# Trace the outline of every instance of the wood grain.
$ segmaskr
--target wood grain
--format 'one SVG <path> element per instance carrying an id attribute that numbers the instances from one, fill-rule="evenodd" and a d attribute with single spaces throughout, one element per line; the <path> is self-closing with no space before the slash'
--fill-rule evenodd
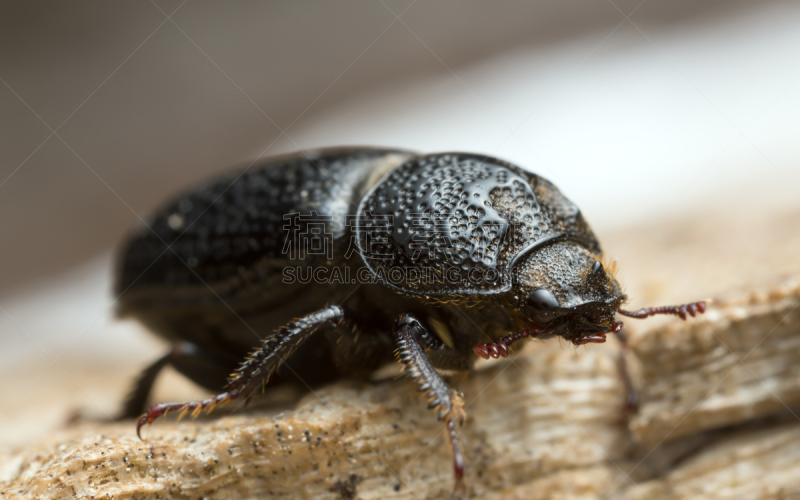
<path id="1" fill-rule="evenodd" d="M 514 359 L 480 365 L 476 371 L 452 381 L 465 395 L 468 421 L 460 430 L 466 457 L 468 497 L 494 499 L 595 499 L 800 498 L 800 317 L 800 275 L 797 256 L 800 213 L 762 227 L 754 245 L 752 232 L 718 231 L 715 223 L 677 220 L 663 229 L 664 238 L 682 234 L 665 246 L 656 239 L 634 244 L 638 227 L 612 236 L 609 248 L 626 253 L 621 262 L 633 303 L 714 298 L 705 317 L 684 322 L 672 317 L 645 322 L 625 321 L 632 330 L 631 360 L 642 400 L 640 411 L 626 424 L 619 422 L 625 392 L 616 364 L 619 347 L 615 342 L 576 349 L 561 342 L 532 342 Z M 235 412 L 227 408 L 195 421 L 162 420 L 148 430 L 146 442 L 137 440 L 133 421 L 112 422 L 84 419 L 70 426 L 51 424 L 26 444 L 0 450 L 0 498 L 347 498 L 353 488 L 355 498 L 447 498 L 453 485 L 450 455 L 441 427 L 411 383 L 391 377 L 381 382 L 342 381 L 305 395 L 286 411 L 264 408 Z M 94 383 L 123 395 L 122 378 L 111 375 Z M 742 266 L 763 261 L 760 270 Z M 739 241 L 738 252 L 724 252 Z"/>

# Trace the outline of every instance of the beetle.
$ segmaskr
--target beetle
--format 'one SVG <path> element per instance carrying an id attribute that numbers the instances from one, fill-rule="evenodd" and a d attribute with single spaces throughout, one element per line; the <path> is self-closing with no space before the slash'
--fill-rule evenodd
<path id="1" fill-rule="evenodd" d="M 463 399 L 436 370 L 469 370 L 478 358 L 507 357 L 521 339 L 561 337 L 577 345 L 605 342 L 607 333 L 623 333 L 616 315 L 642 318 L 656 314 L 694 315 L 705 311 L 705 302 L 630 311 L 621 308 L 627 299 L 615 277 L 603 264 L 600 244 L 579 210 L 552 183 L 517 166 L 492 157 L 463 153 L 418 154 L 402 150 L 362 148 L 322 149 L 268 159 L 185 192 L 162 206 L 123 244 L 115 282 L 119 315 L 133 317 L 170 342 L 173 348 L 144 370 L 124 404 L 123 417 L 138 417 L 137 432 L 170 410 L 197 413 L 231 401 L 248 399 L 265 384 L 298 383 L 310 387 L 344 376 L 365 375 L 396 357 L 427 398 L 446 428 L 452 450 L 456 488 L 463 488 L 464 463 L 455 429 L 465 416 Z M 216 394 L 202 401 L 158 404 L 147 409 L 148 396 L 159 372 L 167 365 Z M 635 406 L 635 395 L 629 387 L 629 405 Z"/>

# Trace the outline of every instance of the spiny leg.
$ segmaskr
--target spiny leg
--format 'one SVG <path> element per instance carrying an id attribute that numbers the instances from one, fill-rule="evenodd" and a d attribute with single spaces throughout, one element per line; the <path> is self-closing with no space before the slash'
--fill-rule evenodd
<path id="1" fill-rule="evenodd" d="M 194 418 L 205 409 L 210 412 L 219 405 L 224 405 L 242 397 L 247 398 L 257 389 L 262 386 L 297 349 L 306 340 L 322 326 L 336 327 L 347 317 L 346 311 L 338 305 L 331 305 L 321 310 L 298 319 L 278 329 L 270 336 L 263 340 L 261 346 L 250 355 L 231 376 L 226 386 L 226 391 L 200 401 L 173 403 L 164 403 L 153 406 L 141 417 L 137 425 L 137 436 L 144 424 L 150 424 L 158 418 L 171 410 L 181 411 L 179 418 L 190 412 Z"/>
<path id="2" fill-rule="evenodd" d="M 464 472 L 464 464 L 463 457 L 456 432 L 455 421 L 463 423 L 465 416 L 463 399 L 461 395 L 449 388 L 431 364 L 424 351 L 425 347 L 436 349 L 444 348 L 444 344 L 421 324 L 419 320 L 408 314 L 404 314 L 399 317 L 395 323 L 394 332 L 397 349 L 396 353 L 397 357 L 405 366 L 405 371 L 412 380 L 417 380 L 419 385 L 419 391 L 427 393 L 429 400 L 428 408 L 437 410 L 439 419 L 445 422 L 447 432 L 453 455 L 455 486 L 456 490 L 464 490 L 463 478 Z"/>
<path id="3" fill-rule="evenodd" d="M 189 342 L 177 342 L 170 351 L 143 370 L 135 382 L 132 389 L 126 398 L 121 411 L 117 418 L 121 419 L 138 417 L 146 408 L 146 404 L 156 379 L 163 368 L 171 366 L 195 383 L 213 391 L 221 390 L 225 386 L 229 373 L 233 367 L 208 352 Z"/>

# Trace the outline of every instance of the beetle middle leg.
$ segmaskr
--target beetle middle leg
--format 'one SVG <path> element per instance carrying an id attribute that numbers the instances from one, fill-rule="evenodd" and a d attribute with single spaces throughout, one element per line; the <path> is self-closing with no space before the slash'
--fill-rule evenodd
<path id="1" fill-rule="evenodd" d="M 344 309 L 337 305 L 330 305 L 316 312 L 293 321 L 278 329 L 271 335 L 263 340 L 260 347 L 247 358 L 230 377 L 224 391 L 201 401 L 159 404 L 152 407 L 141 417 L 137 425 L 137 436 L 144 424 L 150 424 L 170 410 L 180 411 L 182 416 L 189 412 L 196 416 L 205 409 L 209 412 L 218 406 L 227 404 L 234 400 L 249 397 L 257 389 L 267 382 L 283 363 L 299 348 L 301 344 L 322 327 L 336 327 L 346 320 L 348 315 Z"/>
<path id="2" fill-rule="evenodd" d="M 419 391 L 427 393 L 429 402 L 428 407 L 437 410 L 439 419 L 445 422 L 446 429 L 453 454 L 454 473 L 457 489 L 463 490 L 464 461 L 456 432 L 455 421 L 463 422 L 465 418 L 463 397 L 449 387 L 434 368 L 424 351 L 425 347 L 435 349 L 444 348 L 443 342 L 426 329 L 419 320 L 409 314 L 403 314 L 395 321 L 394 332 L 398 358 L 405 366 L 405 371 L 412 380 L 417 380 L 419 387 Z"/>

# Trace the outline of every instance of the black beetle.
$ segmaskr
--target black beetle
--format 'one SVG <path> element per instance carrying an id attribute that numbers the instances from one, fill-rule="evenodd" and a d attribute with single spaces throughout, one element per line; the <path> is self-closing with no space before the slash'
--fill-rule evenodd
<path id="1" fill-rule="evenodd" d="M 144 410 L 157 373 L 167 364 L 218 395 L 196 402 L 159 404 L 148 409 L 138 422 L 137 432 L 172 408 L 195 414 L 235 399 L 247 399 L 262 385 L 293 381 L 312 386 L 345 375 L 366 374 L 396 356 L 445 424 L 452 447 L 456 485 L 461 487 L 464 468 L 454 422 L 464 420 L 463 399 L 447 385 L 435 369 L 468 370 L 477 358 L 508 356 L 510 345 L 521 338 L 561 336 L 577 345 L 604 341 L 608 332 L 621 333 L 615 314 L 641 318 L 656 314 L 694 315 L 705 310 L 704 302 L 630 312 L 620 309 L 626 298 L 614 277 L 602 266 L 600 245 L 579 211 L 553 184 L 516 166 L 491 157 L 460 153 L 423 155 L 397 150 L 355 148 L 323 150 L 269 159 L 242 172 L 233 173 L 185 193 L 163 206 L 123 247 L 116 282 L 120 315 L 135 317 L 175 347 L 144 370 L 125 404 L 123 416 L 137 416 Z"/>

